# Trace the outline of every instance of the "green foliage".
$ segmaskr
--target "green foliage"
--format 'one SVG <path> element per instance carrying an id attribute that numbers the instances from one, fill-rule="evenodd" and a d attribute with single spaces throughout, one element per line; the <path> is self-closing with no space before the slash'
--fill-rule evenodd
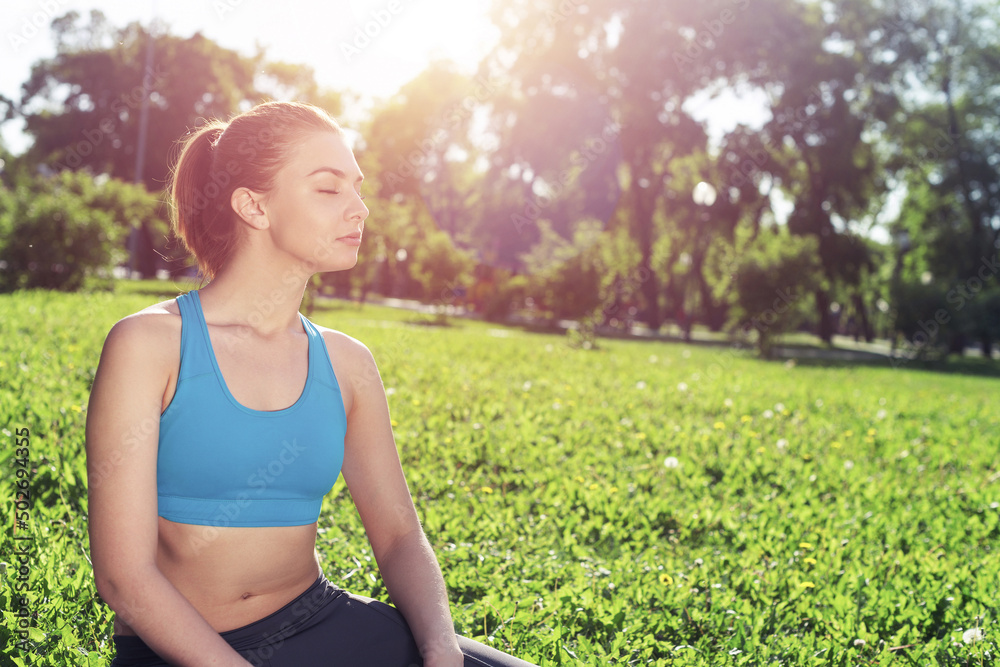
<path id="1" fill-rule="evenodd" d="M 0 277 L 0 291 L 41 287 L 71 291 L 80 289 L 101 278 L 108 279 L 112 268 L 125 259 L 122 241 L 131 226 L 143 221 L 157 221 L 158 201 L 143 188 L 103 176 L 95 178 L 84 172 L 66 172 L 50 177 L 20 178 L 12 188 L 0 188 L 0 261 L 4 262 Z"/>
<path id="2" fill-rule="evenodd" d="M 573 349 L 564 340 L 473 321 L 445 329 L 409 325 L 388 308 L 320 305 L 313 320 L 365 341 L 380 364 L 404 470 L 426 533 L 442 566 L 457 632 L 543 665 L 784 665 L 995 665 L 1000 580 L 995 567 L 1000 526 L 990 479 L 996 475 L 994 379 L 889 368 L 822 368 L 765 363 L 739 351 L 673 344 L 606 340 L 599 351 Z M 0 514 L 13 520 L 14 430 L 28 427 L 32 476 L 30 606 L 35 615 L 26 655 L 8 631 L 0 637 L 0 665 L 107 665 L 113 656 L 111 611 L 96 594 L 89 562 L 84 441 L 87 399 L 104 336 L 115 321 L 162 298 L 162 285 L 154 293 L 119 296 L 25 290 L 0 297 L 0 410 L 6 444 L 0 451 Z M 317 548 L 326 576 L 354 593 L 389 599 L 343 479 L 323 501 Z M 0 534 L 0 569 L 14 572 L 14 542 L 9 523 Z M 6 630 L 14 627 L 12 588 L 5 583 L 0 592 Z M 979 626 L 986 639 L 966 645 L 962 632 Z"/>
<path id="3" fill-rule="evenodd" d="M 944 285 L 937 281 L 902 281 L 896 288 L 895 299 L 897 306 L 893 329 L 907 341 L 906 351 L 917 359 L 937 359 L 954 351 L 953 342 L 997 341 L 1000 337 L 1000 286 L 994 283 L 984 285 L 983 281 L 973 278 L 959 283 Z"/>
<path id="4" fill-rule="evenodd" d="M 505 269 L 493 270 L 493 282 L 489 285 L 488 290 L 483 296 L 482 311 L 483 318 L 488 321 L 501 322 L 507 318 L 516 304 L 522 303 L 530 288 L 530 281 L 528 277 L 523 275 L 512 275 L 510 271 Z"/>
<path id="5" fill-rule="evenodd" d="M 541 241 L 522 257 L 530 277 L 529 294 L 543 310 L 556 319 L 573 318 L 587 318 L 602 306 L 601 290 L 603 270 L 598 239 L 603 238 L 600 221 L 579 222 L 571 243 L 566 241 L 554 231 L 548 221 L 540 218 Z"/>
<path id="6" fill-rule="evenodd" d="M 817 255 L 817 240 L 813 237 L 792 236 L 786 233 L 771 233 L 764 231 L 747 247 L 737 261 L 734 282 L 734 308 L 731 315 L 740 326 L 741 333 L 748 335 L 755 331 L 757 348 L 763 357 L 770 357 L 774 335 L 793 330 L 805 319 L 805 305 L 811 301 L 811 293 L 822 284 L 821 267 Z"/>
<path id="7" fill-rule="evenodd" d="M 410 269 L 412 276 L 422 284 L 424 292 L 423 296 L 436 306 L 443 308 L 454 303 L 458 297 L 459 288 L 465 283 L 474 263 L 467 252 L 455 248 L 450 237 L 442 231 L 434 231 L 419 243 L 414 251 Z"/>

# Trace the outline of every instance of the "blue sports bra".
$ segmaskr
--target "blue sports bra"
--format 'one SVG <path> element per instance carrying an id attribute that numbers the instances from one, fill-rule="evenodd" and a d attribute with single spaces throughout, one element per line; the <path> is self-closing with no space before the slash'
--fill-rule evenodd
<path id="1" fill-rule="evenodd" d="M 278 411 L 255 411 L 237 402 L 226 385 L 213 350 L 197 289 L 176 297 L 182 317 L 180 366 L 175 394 L 160 419 L 157 471 L 158 515 L 174 522 L 215 526 L 290 526 L 310 524 L 318 520 L 322 501 L 338 479 L 343 461 L 346 414 L 340 390 L 322 334 L 299 312 L 308 340 L 308 373 L 304 389 L 295 404 Z"/>

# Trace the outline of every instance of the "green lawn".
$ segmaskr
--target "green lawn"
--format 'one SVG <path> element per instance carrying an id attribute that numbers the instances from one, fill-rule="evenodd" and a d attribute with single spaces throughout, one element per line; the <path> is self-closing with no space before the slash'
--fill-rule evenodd
<path id="1" fill-rule="evenodd" d="M 310 318 L 363 340 L 376 355 L 387 391 L 402 462 L 425 528 L 445 573 L 457 631 L 540 664 L 633 665 L 996 665 L 1000 480 L 996 378 L 883 366 L 824 366 L 761 361 L 727 348 L 603 339 L 596 350 L 570 347 L 566 338 L 458 319 L 449 327 L 417 326 L 418 315 L 377 307 L 323 302 Z M 103 338 L 115 320 L 169 296 L 129 285 L 122 294 L 68 295 L 36 291 L 0 296 L 0 391 L 3 527 L 0 540 L 4 624 L 0 665 L 106 665 L 111 657 L 111 612 L 97 599 L 88 559 L 84 447 L 85 409 Z M 324 502 L 318 546 L 328 578 L 354 592 L 387 598 L 356 513 L 341 479 Z M 29 428 L 32 505 L 25 535 L 32 537 L 27 600 L 32 617 L 28 654 L 16 647 L 16 575 L 13 498 L 16 488 L 15 431 Z M 962 633 L 978 626 L 984 640 L 966 644 Z"/>

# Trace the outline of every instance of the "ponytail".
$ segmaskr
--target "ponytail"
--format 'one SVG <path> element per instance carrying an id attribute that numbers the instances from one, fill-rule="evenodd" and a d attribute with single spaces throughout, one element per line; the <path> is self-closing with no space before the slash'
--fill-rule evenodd
<path id="1" fill-rule="evenodd" d="M 340 126 L 323 110 L 312 105 L 293 102 L 266 102 L 234 117 L 228 123 L 214 119 L 182 139 L 180 154 L 171 172 L 170 189 L 172 203 L 171 224 L 173 232 L 196 259 L 204 280 L 211 280 L 230 260 L 248 234 L 231 207 L 232 192 L 240 186 L 260 192 L 267 192 L 272 188 L 278 171 L 290 154 L 294 143 L 310 132 L 323 131 L 342 132 Z"/>

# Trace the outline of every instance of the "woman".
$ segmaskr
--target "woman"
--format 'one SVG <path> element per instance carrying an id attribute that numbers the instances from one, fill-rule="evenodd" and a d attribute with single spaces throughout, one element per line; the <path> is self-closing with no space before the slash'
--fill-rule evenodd
<path id="1" fill-rule="evenodd" d="M 325 112 L 308 104 L 264 103 L 226 123 L 212 122 L 186 138 L 172 176 L 173 226 L 210 283 L 119 320 L 107 335 L 91 393 L 86 429 L 91 553 L 98 594 L 116 613 L 113 639 L 118 653 L 112 665 L 254 666 L 397 665 L 523 665 L 527 663 L 455 634 L 441 571 L 416 515 L 394 443 L 385 392 L 375 363 L 366 345 L 342 333 L 314 325 L 297 311 L 312 274 L 353 268 L 368 211 L 359 192 L 363 177 L 339 126 Z M 341 471 L 358 510 L 394 606 L 342 591 L 326 579 L 314 548 L 320 504 Z"/>

